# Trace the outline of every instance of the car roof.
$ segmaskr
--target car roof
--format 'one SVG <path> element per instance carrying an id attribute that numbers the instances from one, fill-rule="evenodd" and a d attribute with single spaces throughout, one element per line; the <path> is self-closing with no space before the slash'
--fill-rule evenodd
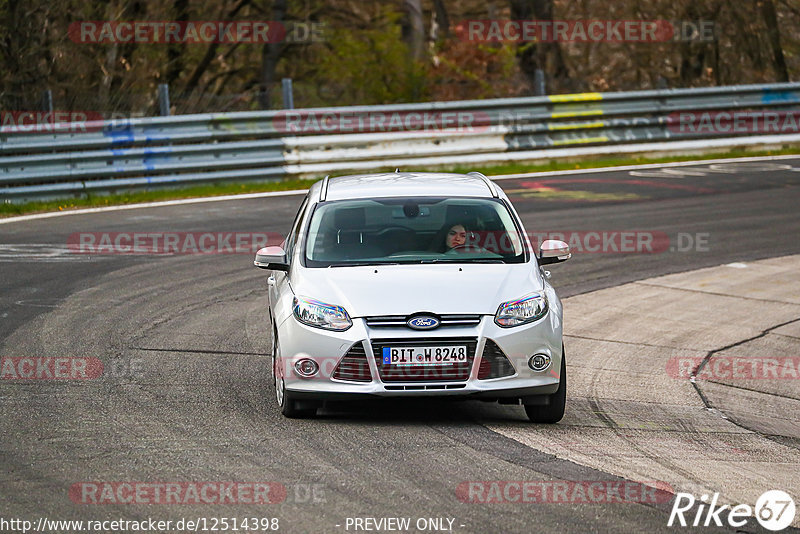
<path id="1" fill-rule="evenodd" d="M 311 189 L 312 197 L 327 201 L 366 198 L 439 196 L 448 197 L 458 196 L 491 198 L 497 196 L 496 186 L 480 173 L 459 174 L 455 173 L 409 172 L 394 172 L 334 177 L 327 179 L 327 188 L 324 180 L 316 183 Z"/>

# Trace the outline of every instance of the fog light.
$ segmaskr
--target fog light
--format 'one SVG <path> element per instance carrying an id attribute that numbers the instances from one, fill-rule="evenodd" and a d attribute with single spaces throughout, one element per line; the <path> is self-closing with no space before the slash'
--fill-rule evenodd
<path id="1" fill-rule="evenodd" d="M 533 370 L 539 372 L 546 370 L 550 366 L 551 360 L 549 355 L 539 353 L 541 354 L 536 354 L 531 357 L 528 362 L 529 367 Z"/>
<path id="2" fill-rule="evenodd" d="M 294 366 L 296 373 L 302 377 L 310 377 L 314 375 L 318 372 L 319 368 L 318 364 L 314 360 L 305 358 L 297 361 Z"/>

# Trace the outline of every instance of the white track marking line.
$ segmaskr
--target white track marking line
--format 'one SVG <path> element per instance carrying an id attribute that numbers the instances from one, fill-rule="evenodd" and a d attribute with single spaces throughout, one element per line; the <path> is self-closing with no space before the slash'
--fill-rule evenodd
<path id="1" fill-rule="evenodd" d="M 0 218 L 0 224 L 4 224 L 71 215 L 77 215 L 127 210 L 191 204 L 260 198 L 289 196 L 303 194 L 309 190 L 291 190 L 282 191 L 219 196 L 213 197 L 184 199 L 144 203 L 43 213 L 4 218 Z M 648 164 L 566 170 L 560 171 L 543 171 L 527 173 L 491 176 L 491 180 L 504 180 L 540 176 L 553 176 L 623 171 L 627 170 L 664 168 L 697 165 L 709 165 L 723 163 L 742 162 L 771 161 L 789 159 L 800 159 L 800 155 L 781 155 L 777 156 L 756 156 L 752 157 L 699 160 L 665 163 Z"/>

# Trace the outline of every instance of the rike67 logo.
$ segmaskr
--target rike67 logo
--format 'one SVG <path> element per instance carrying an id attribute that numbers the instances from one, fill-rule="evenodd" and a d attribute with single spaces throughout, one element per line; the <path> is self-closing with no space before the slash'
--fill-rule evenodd
<path id="1" fill-rule="evenodd" d="M 747 504 L 739 504 L 734 506 L 724 505 L 718 506 L 719 493 L 714 493 L 709 503 L 709 496 L 705 494 L 700 497 L 699 502 L 692 494 L 680 492 L 676 494 L 671 513 L 667 525 L 684 527 L 713 526 L 722 527 L 724 520 L 730 526 L 736 528 L 744 526 L 750 517 L 754 517 L 763 528 L 772 531 L 782 530 L 791 525 L 795 517 L 796 509 L 795 502 L 789 494 L 780 490 L 770 490 L 763 493 L 757 500 L 754 508 Z M 698 509 L 693 510 L 696 503 Z"/>

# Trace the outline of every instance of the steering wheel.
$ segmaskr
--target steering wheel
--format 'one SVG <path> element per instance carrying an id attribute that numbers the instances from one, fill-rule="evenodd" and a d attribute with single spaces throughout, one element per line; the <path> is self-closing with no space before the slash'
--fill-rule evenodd
<path id="1" fill-rule="evenodd" d="M 415 232 L 410 228 L 399 225 L 389 225 L 391 226 L 386 226 L 377 231 L 376 234 L 378 235 L 389 232 L 394 231 L 400 230 L 406 232 Z"/>
<path id="2" fill-rule="evenodd" d="M 479 253 L 488 252 L 483 248 L 473 244 L 468 244 L 464 244 L 458 245 L 450 249 L 446 253 Z"/>
<path id="3" fill-rule="evenodd" d="M 417 234 L 415 231 L 407 227 L 396 225 L 398 226 L 388 226 L 381 229 L 374 234 L 377 236 L 383 236 L 390 233 L 395 233 L 400 232 L 409 235 L 409 234 L 413 236 Z"/>

